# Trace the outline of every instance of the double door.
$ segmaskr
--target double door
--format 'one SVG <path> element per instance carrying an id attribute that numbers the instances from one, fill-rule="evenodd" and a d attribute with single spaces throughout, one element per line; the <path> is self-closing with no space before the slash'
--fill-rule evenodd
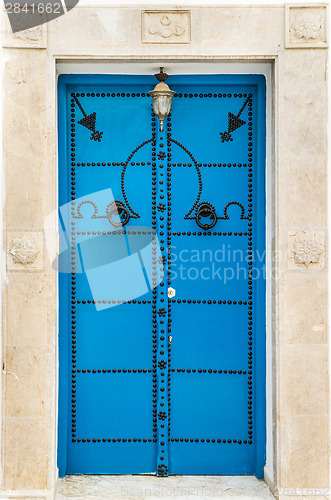
<path id="1" fill-rule="evenodd" d="M 59 81 L 59 219 L 61 250 L 59 258 L 60 308 L 59 468 L 61 474 L 207 474 L 255 474 L 261 478 L 265 459 L 265 189 L 265 81 L 260 75 L 203 75 L 171 76 L 167 82 L 176 93 L 162 133 L 147 94 L 156 84 L 153 76 L 112 76 L 64 75 Z"/>

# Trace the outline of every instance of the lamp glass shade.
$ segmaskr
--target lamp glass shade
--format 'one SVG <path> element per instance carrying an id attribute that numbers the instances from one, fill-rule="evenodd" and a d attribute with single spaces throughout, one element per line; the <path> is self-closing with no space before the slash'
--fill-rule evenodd
<path id="1" fill-rule="evenodd" d="M 172 96 L 166 95 L 162 95 L 158 94 L 160 95 L 154 95 L 152 98 L 152 107 L 154 112 L 157 116 L 159 119 L 163 121 L 168 114 L 169 114 L 171 110 Z"/>
<path id="2" fill-rule="evenodd" d="M 165 118 L 171 111 L 172 97 L 175 92 L 170 89 L 166 83 L 162 82 L 158 84 L 153 90 L 148 93 L 152 98 L 152 105 L 153 111 L 156 115 L 160 121 L 161 125 L 161 130 L 163 130 L 163 122 Z"/>

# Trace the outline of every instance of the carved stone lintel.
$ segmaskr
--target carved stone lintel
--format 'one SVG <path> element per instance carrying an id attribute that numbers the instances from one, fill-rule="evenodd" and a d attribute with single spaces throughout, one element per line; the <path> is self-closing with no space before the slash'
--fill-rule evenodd
<path id="1" fill-rule="evenodd" d="M 158 11 L 142 11 L 142 43 L 190 43 L 191 39 L 190 12 L 173 10 L 175 11 L 160 10 Z"/>
<path id="2" fill-rule="evenodd" d="M 16 270 L 27 270 L 31 269 L 36 270 L 42 270 L 42 264 L 43 232 L 16 232 L 8 231 L 7 246 L 7 268 L 9 271 Z"/>
<path id="3" fill-rule="evenodd" d="M 324 233 L 318 232 L 313 233 L 302 231 L 294 231 L 289 233 L 289 269 L 305 269 L 309 268 L 313 270 L 323 269 L 324 265 Z"/>
<path id="4" fill-rule="evenodd" d="M 14 33 L 13 34 L 6 10 L 2 14 L 2 24 L 3 26 L 2 33 L 4 33 L 3 40 L 3 46 L 10 48 L 47 48 L 46 33 L 46 24 L 43 24 L 33 27 Z M 42 17 L 42 14 L 39 15 Z"/>
<path id="5" fill-rule="evenodd" d="M 325 48 L 328 46 L 327 33 L 327 9 L 326 5 L 316 3 L 309 5 L 286 5 L 286 14 L 285 33 L 286 37 L 285 44 L 286 48 Z"/>

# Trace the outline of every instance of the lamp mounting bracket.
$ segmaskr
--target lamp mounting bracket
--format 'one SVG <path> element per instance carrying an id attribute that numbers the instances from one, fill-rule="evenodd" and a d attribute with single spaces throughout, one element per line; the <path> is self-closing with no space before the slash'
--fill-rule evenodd
<path id="1" fill-rule="evenodd" d="M 160 67 L 160 72 L 154 75 L 160 83 L 166 81 L 169 76 L 165 71 L 164 73 L 164 68 L 162 67 Z"/>

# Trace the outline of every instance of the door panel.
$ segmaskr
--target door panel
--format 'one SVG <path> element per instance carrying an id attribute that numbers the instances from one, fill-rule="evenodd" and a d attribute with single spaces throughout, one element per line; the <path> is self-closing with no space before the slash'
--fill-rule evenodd
<path id="1" fill-rule="evenodd" d="M 80 400 L 80 410 L 84 416 L 80 423 L 80 432 L 87 437 L 94 438 L 119 438 L 132 440 L 137 437 L 152 438 L 150 422 L 150 408 L 144 402 L 149 399 L 150 391 L 150 383 L 151 375 L 147 372 L 133 375 L 129 373 L 105 373 L 93 373 L 89 376 L 78 377 L 77 392 L 85 395 Z M 121 396 L 125 394 L 125 399 Z M 117 415 L 121 415 L 120 420 Z"/>
<path id="2" fill-rule="evenodd" d="M 169 77 L 169 85 L 175 92 L 171 112 L 161 133 L 147 93 L 155 86 L 155 78 L 150 76 L 65 75 L 59 78 L 59 185 L 61 254 L 59 258 L 60 284 L 60 325 L 59 462 L 60 474 L 126 474 L 155 473 L 161 476 L 172 474 L 255 474 L 262 477 L 265 460 L 265 203 L 264 197 L 265 143 L 265 78 L 258 75 L 191 75 Z M 168 298 L 169 286 L 175 295 Z"/>
<path id="3" fill-rule="evenodd" d="M 242 262 L 242 258 L 247 258 L 247 236 L 225 236 L 221 244 L 218 236 L 209 236 L 207 246 L 204 237 L 172 234 L 172 264 L 171 269 L 172 285 L 176 290 L 177 300 L 184 299 L 207 299 L 221 301 L 235 300 L 244 302 L 247 297 L 247 266 L 247 262 Z M 209 285 L 213 282 L 213 288 Z"/>
<path id="4" fill-rule="evenodd" d="M 217 305 L 201 304 L 195 308 L 188 304 L 177 304 L 172 305 L 173 317 L 172 329 L 177 333 L 176 338 L 172 344 L 172 358 L 173 370 L 177 371 L 177 368 L 215 369 L 219 370 L 221 365 L 224 369 L 247 369 L 247 350 L 243 347 L 247 326 L 247 308 L 239 305 L 235 310 L 235 315 L 232 307 L 228 305 Z M 229 367 L 229 359 L 234 365 Z M 239 307 L 245 310 L 238 312 Z"/>
<path id="5" fill-rule="evenodd" d="M 173 389 L 171 395 L 174 406 L 172 414 L 172 435 L 196 439 L 207 438 L 238 436 L 238 427 L 246 425 L 245 404 L 245 398 L 247 390 L 245 377 L 239 375 L 235 376 L 228 375 L 220 377 L 218 373 L 214 373 L 202 376 L 198 371 L 191 373 L 187 372 L 173 375 Z M 221 397 L 212 398 L 213 394 L 221 394 Z M 241 406 L 237 404 L 237 399 L 241 402 Z M 210 411 L 212 402 L 214 411 Z M 235 393 L 237 398 L 232 398 Z M 219 433 L 222 428 L 222 436 Z"/>
<path id="6" fill-rule="evenodd" d="M 77 341 L 77 357 L 82 366 L 89 367 L 93 367 L 96 359 L 101 368 L 113 369 L 118 366 L 130 366 L 137 369 L 141 366 L 152 369 L 152 362 L 150 351 L 144 347 L 150 342 L 150 323 L 151 321 L 149 307 L 140 307 L 129 305 L 115 307 L 99 311 L 96 315 L 94 305 L 87 305 L 77 306 L 77 331 L 81 332 Z M 132 336 L 132 319 L 133 315 L 139 325 L 141 331 L 139 335 Z M 93 341 L 91 341 L 91 332 L 93 332 Z"/>

